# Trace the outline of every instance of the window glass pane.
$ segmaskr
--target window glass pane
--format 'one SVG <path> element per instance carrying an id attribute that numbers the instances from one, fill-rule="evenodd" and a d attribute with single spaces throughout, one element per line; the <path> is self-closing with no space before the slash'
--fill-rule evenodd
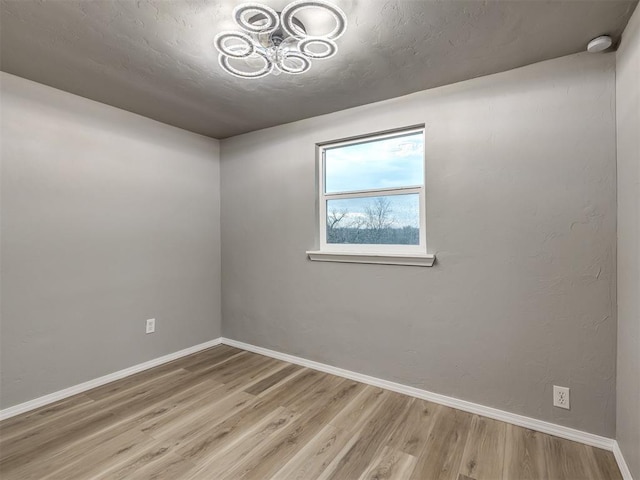
<path id="1" fill-rule="evenodd" d="M 327 243 L 336 244 L 378 244 L 419 245 L 419 194 L 404 194 L 331 200 L 327 200 Z"/>
<path id="2" fill-rule="evenodd" d="M 424 185 L 424 136 L 422 131 L 403 135 L 344 146 L 332 147 L 325 149 L 325 193 L 331 193 L 372 189 Z"/>

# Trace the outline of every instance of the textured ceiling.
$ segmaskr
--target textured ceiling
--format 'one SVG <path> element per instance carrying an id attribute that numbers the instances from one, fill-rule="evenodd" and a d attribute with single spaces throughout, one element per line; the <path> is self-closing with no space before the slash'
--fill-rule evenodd
<path id="1" fill-rule="evenodd" d="M 532 0 L 472 1 L 450 0 L 333 0 L 348 14 L 349 28 L 339 41 L 339 54 L 329 60 L 315 61 L 310 71 L 300 76 L 279 75 L 248 81 L 232 77 L 220 70 L 211 40 L 218 31 L 233 28 L 231 9 L 242 1 L 191 0 L 1 0 L 1 70 L 215 138 L 222 138 L 422 90 L 585 50 L 587 41 L 605 32 L 618 39 L 638 0 L 584 0 L 554 1 Z M 280 11 L 288 0 L 263 0 Z"/>

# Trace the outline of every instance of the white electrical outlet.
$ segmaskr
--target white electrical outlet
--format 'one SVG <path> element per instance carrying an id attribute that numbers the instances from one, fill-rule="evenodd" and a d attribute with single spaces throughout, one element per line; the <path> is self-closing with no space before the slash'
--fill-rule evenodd
<path id="1" fill-rule="evenodd" d="M 146 334 L 154 333 L 155 331 L 155 319 L 147 319 L 146 322 Z"/>
<path id="2" fill-rule="evenodd" d="M 554 386 L 553 389 L 553 404 L 554 406 L 566 409 L 570 409 L 570 389 L 566 387 Z"/>

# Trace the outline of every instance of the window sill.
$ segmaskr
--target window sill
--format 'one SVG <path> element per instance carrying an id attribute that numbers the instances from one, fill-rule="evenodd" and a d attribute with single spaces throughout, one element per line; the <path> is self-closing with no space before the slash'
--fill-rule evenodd
<path id="1" fill-rule="evenodd" d="M 315 251 L 306 251 L 308 258 L 313 261 L 354 263 L 369 264 L 398 265 L 428 267 L 434 266 L 435 261 L 435 255 L 431 254 L 395 254 L 373 253 L 339 252 Z"/>

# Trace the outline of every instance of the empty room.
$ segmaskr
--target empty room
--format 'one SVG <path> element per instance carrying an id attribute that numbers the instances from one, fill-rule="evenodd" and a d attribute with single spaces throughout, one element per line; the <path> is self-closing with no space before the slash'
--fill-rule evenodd
<path id="1" fill-rule="evenodd" d="M 0 0 L 0 479 L 5 480 L 83 480 L 93 479 L 240 480 L 640 480 L 640 8 L 637 0 L 205 0 Z"/>

